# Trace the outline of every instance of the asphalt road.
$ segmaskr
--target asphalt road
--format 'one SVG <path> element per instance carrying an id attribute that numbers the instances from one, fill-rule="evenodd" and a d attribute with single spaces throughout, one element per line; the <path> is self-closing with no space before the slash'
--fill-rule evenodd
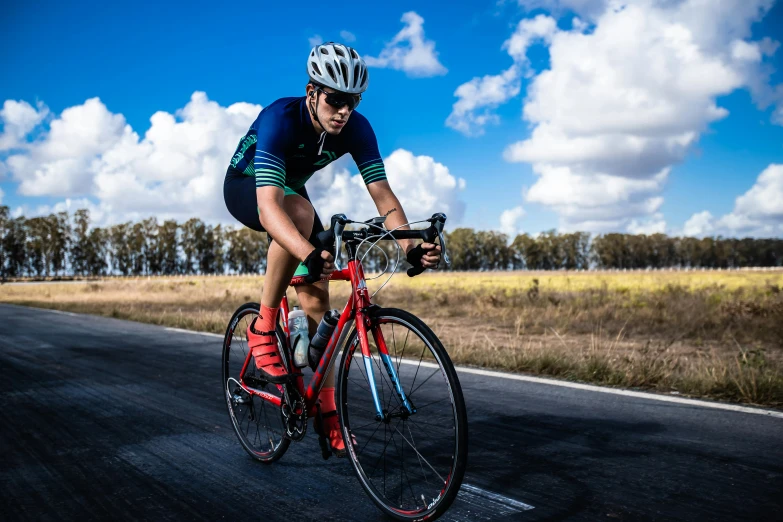
<path id="1" fill-rule="evenodd" d="M 270 466 L 255 462 L 241 449 L 228 420 L 220 384 L 221 339 L 118 320 L 0 305 L 0 520 L 382 520 L 380 514 L 364 494 L 347 460 L 322 461 L 314 434 L 292 446 L 282 460 Z M 463 490 L 444 520 L 630 520 L 783 520 L 783 418 L 574 389 L 462 372 L 460 376 L 468 407 L 470 426 L 470 457 Z"/>

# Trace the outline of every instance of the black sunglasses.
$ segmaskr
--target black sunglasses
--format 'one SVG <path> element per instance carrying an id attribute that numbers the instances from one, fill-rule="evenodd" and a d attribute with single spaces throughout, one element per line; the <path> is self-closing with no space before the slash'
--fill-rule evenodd
<path id="1" fill-rule="evenodd" d="M 352 112 L 359 104 L 362 98 L 360 94 L 352 94 L 340 92 L 327 92 L 320 87 L 316 87 L 315 90 L 325 94 L 325 99 L 326 103 L 335 108 L 339 109 L 346 105 Z"/>

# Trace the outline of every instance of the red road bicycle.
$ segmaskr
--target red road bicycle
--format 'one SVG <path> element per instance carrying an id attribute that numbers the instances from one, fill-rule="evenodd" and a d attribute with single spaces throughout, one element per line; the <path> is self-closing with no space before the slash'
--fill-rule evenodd
<path id="1" fill-rule="evenodd" d="M 330 250 L 339 253 L 343 242 L 349 258 L 345 269 L 336 268 L 329 280 L 351 281 L 352 291 L 316 369 L 305 388 L 304 375 L 295 373 L 288 324 L 288 298 L 283 297 L 277 334 L 281 355 L 293 377 L 285 384 L 270 384 L 260 378 L 247 345 L 245 330 L 260 309 L 257 303 L 243 304 L 234 314 L 225 333 L 223 351 L 223 387 L 231 421 L 242 446 L 256 460 L 270 464 L 282 457 L 292 442 L 304 439 L 308 418 L 316 415 L 316 402 L 323 378 L 341 353 L 336 380 L 337 412 L 350 461 L 364 490 L 384 513 L 400 521 L 434 520 L 448 509 L 458 492 L 465 472 L 468 440 L 466 408 L 457 374 L 443 345 L 427 325 L 408 311 L 372 304 L 358 250 L 367 242 L 400 239 L 421 239 L 432 243 L 439 237 L 445 261 L 449 262 L 442 233 L 446 215 L 436 214 L 429 219 L 430 227 L 422 230 L 385 230 L 382 217 L 358 224 L 341 215 L 332 216 L 330 229 L 321 233 L 319 240 Z M 293 277 L 291 285 L 304 284 L 304 277 Z M 359 230 L 345 230 L 350 223 L 360 225 Z"/>

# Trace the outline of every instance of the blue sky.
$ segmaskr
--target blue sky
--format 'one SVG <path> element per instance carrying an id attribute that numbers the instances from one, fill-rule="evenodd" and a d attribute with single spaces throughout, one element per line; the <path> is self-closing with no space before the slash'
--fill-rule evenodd
<path id="1" fill-rule="evenodd" d="M 576 15 L 584 22 L 583 37 L 597 36 L 613 23 L 605 1 L 584 2 L 541 0 L 528 2 L 444 2 L 342 3 L 303 11 L 300 4 L 258 3 L 216 5 L 211 2 L 162 2 L 145 5 L 80 2 L 32 2 L 7 5 L 0 26 L 0 66 L 5 73 L 0 89 L 0 102 L 12 100 L 47 106 L 48 115 L 12 149 L 0 151 L 2 204 L 31 213 L 54 209 L 66 199 L 103 208 L 107 222 L 145 212 L 107 201 L 106 192 L 88 187 L 91 178 L 83 177 L 69 189 L 28 189 L 19 183 L 52 157 L 45 151 L 25 147 L 51 139 L 50 124 L 66 110 L 97 96 L 110 114 L 120 114 L 140 137 L 151 127 L 150 116 L 159 111 L 174 114 L 187 105 L 196 90 L 224 108 L 241 101 L 264 106 L 279 97 L 302 95 L 306 81 L 305 60 L 312 38 L 342 41 L 341 31 L 349 31 L 356 39 L 351 44 L 364 56 L 378 57 L 403 27 L 402 14 L 413 11 L 423 19 L 423 39 L 434 44 L 435 58 L 447 73 L 411 74 L 392 65 L 371 68 L 370 87 L 359 110 L 372 122 L 384 157 L 399 149 L 444 165 L 452 177 L 465 179 L 465 190 L 442 189 L 441 196 L 465 203 L 459 225 L 535 233 L 545 229 L 640 230 L 680 233 L 691 217 L 708 211 L 710 220 L 686 230 L 693 234 L 780 234 L 783 229 L 783 201 L 778 215 L 775 202 L 753 203 L 779 186 L 778 178 L 759 184 L 760 173 L 783 162 L 783 126 L 771 123 L 783 91 L 773 89 L 783 81 L 783 51 L 767 52 L 751 66 L 725 61 L 743 77 L 724 90 L 703 87 L 693 103 L 715 103 L 729 112 L 724 118 L 692 122 L 693 139 L 668 162 L 669 173 L 644 189 L 624 188 L 622 197 L 594 204 L 589 193 L 610 182 L 599 168 L 566 162 L 554 152 L 539 160 L 509 162 L 506 152 L 511 145 L 527 141 L 532 149 L 545 148 L 545 142 L 532 139 L 533 130 L 541 124 L 564 130 L 569 141 L 586 135 L 612 143 L 601 126 L 572 133 L 573 122 L 561 114 L 527 122 L 521 117 L 532 84 L 551 67 L 565 81 L 573 80 L 573 67 L 557 69 L 568 57 L 566 43 Z M 766 49 L 782 36 L 783 7 L 759 0 L 759 11 L 721 37 L 699 40 L 704 25 L 730 23 L 732 15 L 681 22 L 703 48 L 703 61 L 724 59 L 738 39 Z M 494 122 L 473 126 L 469 136 L 445 124 L 457 100 L 454 90 L 475 78 L 497 75 L 516 63 L 520 71 L 498 102 L 474 101 L 471 114 L 490 114 Z M 678 21 L 666 5 L 645 0 L 639 4 L 671 26 Z M 502 46 L 516 33 L 529 39 L 523 58 L 513 58 Z M 548 17 L 557 23 L 545 31 L 518 27 L 519 21 Z M 563 179 L 571 179 L 585 191 L 568 197 L 555 193 Z M 176 190 L 177 185 L 158 181 L 145 186 L 151 190 Z M 29 159 L 21 171 L 6 160 L 14 154 Z M 502 225 L 501 212 L 520 207 L 518 217 Z M 554 178 L 552 165 L 570 168 L 566 178 Z M 161 209 L 161 214 L 185 215 L 194 208 Z M 611 172 L 619 180 L 639 179 L 637 173 Z M 641 135 L 627 121 L 619 135 Z M 57 175 L 41 175 L 40 184 L 58 184 Z M 555 44 L 562 58 L 550 64 L 550 47 Z M 649 92 L 667 102 L 679 94 Z M 542 95 L 540 101 L 551 106 L 560 100 Z M 217 188 L 224 171 L 214 169 Z M 417 205 L 413 190 L 406 207 Z M 342 165 L 355 175 L 356 169 L 348 162 Z M 229 141 L 240 138 L 241 124 Z M 745 201 L 736 200 L 758 187 Z M 104 152 L 91 150 L 93 160 Z M 746 209 L 765 208 L 761 214 Z"/>

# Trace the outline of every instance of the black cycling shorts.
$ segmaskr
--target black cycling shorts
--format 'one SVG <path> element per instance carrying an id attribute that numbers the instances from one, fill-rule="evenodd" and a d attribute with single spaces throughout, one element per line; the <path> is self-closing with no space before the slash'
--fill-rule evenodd
<path id="1" fill-rule="evenodd" d="M 226 206 L 231 215 L 246 227 L 261 232 L 265 232 L 260 222 L 256 195 L 255 178 L 244 174 L 239 170 L 229 167 L 224 182 L 224 198 Z M 317 246 L 315 236 L 325 229 L 315 209 L 314 222 L 312 230 L 308 239 L 311 244 Z M 294 191 L 310 202 L 306 189 L 302 188 Z M 271 234 L 268 241 L 272 241 Z"/>

